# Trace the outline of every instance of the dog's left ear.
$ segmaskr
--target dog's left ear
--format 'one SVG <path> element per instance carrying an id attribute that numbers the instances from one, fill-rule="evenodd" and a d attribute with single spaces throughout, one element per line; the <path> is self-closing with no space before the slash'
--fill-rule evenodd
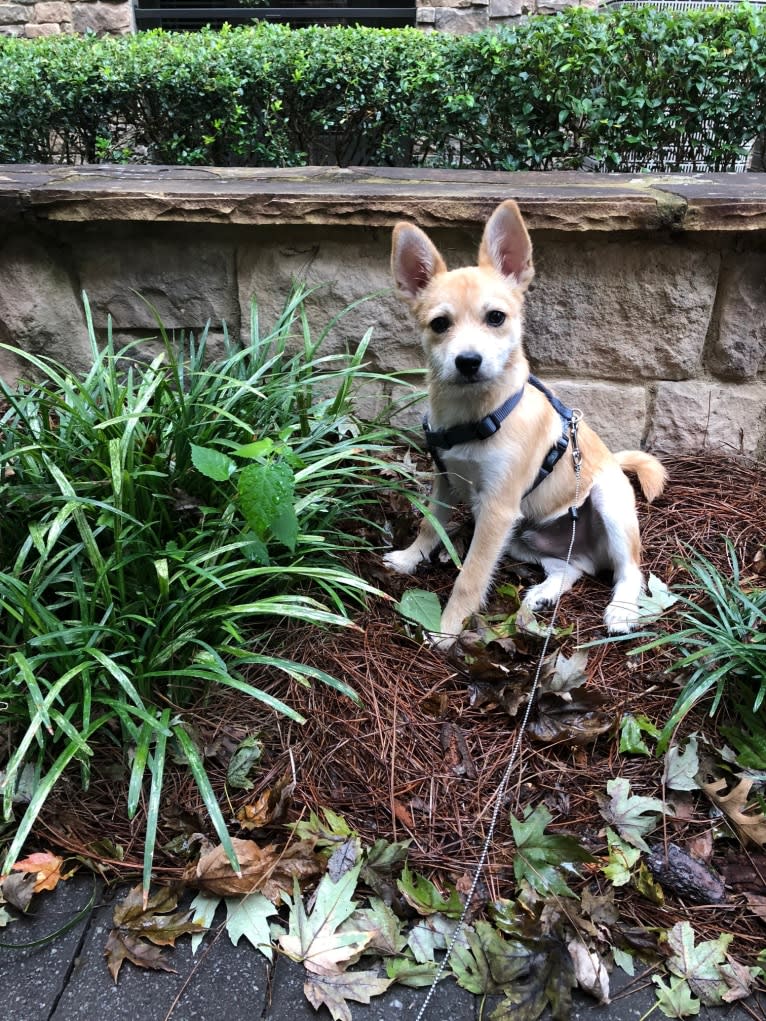
<path id="1" fill-rule="evenodd" d="M 517 204 L 512 200 L 506 200 L 493 212 L 485 227 L 479 251 L 479 265 L 492 267 L 505 277 L 512 278 L 516 286 L 525 291 L 534 276 L 534 268 L 532 260 L 532 244 Z"/>

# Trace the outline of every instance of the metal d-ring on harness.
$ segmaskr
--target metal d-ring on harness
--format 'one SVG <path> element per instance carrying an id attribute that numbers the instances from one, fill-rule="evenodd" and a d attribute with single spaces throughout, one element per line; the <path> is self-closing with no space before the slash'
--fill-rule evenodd
<path id="1" fill-rule="evenodd" d="M 566 575 L 563 571 L 561 583 L 544 640 L 524 714 L 505 770 L 494 796 L 494 806 L 486 836 L 462 913 L 455 930 L 447 946 L 446 953 L 414 1021 L 422 1021 L 436 988 L 444 973 L 454 948 L 460 937 L 487 858 L 514 765 L 527 727 L 549 643 L 553 634 Z M 566 409 L 569 413 L 567 424 L 567 445 L 571 444 L 572 463 L 575 475 L 575 490 L 574 499 L 569 511 L 572 524 L 571 535 L 565 562 L 569 566 L 575 544 L 581 476 L 582 454 L 579 446 L 577 432 L 583 413 L 578 409 Z"/>

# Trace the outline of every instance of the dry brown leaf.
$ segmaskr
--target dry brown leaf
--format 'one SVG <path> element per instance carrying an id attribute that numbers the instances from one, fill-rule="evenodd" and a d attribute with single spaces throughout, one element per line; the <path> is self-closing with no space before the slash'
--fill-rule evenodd
<path id="1" fill-rule="evenodd" d="M 727 788 L 727 780 L 720 779 L 710 784 L 704 784 L 702 788 L 716 805 L 726 814 L 739 835 L 744 842 L 751 842 L 760 846 L 766 846 L 766 815 L 760 812 L 747 813 L 749 795 L 754 781 L 745 777 L 726 796 L 720 793 Z"/>
<path id="2" fill-rule="evenodd" d="M 60 880 L 68 878 L 70 874 L 62 877 L 61 870 L 64 860 L 51 852 L 41 852 L 32 854 L 12 866 L 13 871 L 34 874 L 35 878 L 33 893 L 38 893 L 44 890 L 54 890 Z"/>
<path id="3" fill-rule="evenodd" d="M 114 929 L 109 934 L 104 953 L 107 959 L 107 965 L 115 983 L 118 979 L 118 975 L 123 962 L 127 959 L 137 966 L 149 969 L 176 972 L 162 955 L 161 948 L 142 941 L 137 934 Z"/>
<path id="4" fill-rule="evenodd" d="M 232 842 L 241 870 L 240 876 L 235 874 L 223 848 L 220 844 L 207 854 L 201 856 L 196 865 L 189 868 L 184 875 L 185 881 L 206 891 L 221 896 L 237 896 L 259 891 L 275 904 L 280 904 L 282 892 L 292 892 L 294 878 L 300 880 L 321 874 L 323 867 L 314 851 L 312 842 L 304 841 L 279 848 L 272 844 L 261 847 L 255 841 L 232 838 Z"/>
<path id="5" fill-rule="evenodd" d="M 4 900 L 22 912 L 26 912 L 34 892 L 35 876 L 28 874 L 14 874 L 6 876 L 0 883 L 0 891 Z"/>
<path id="6" fill-rule="evenodd" d="M 402 802 L 395 798 L 392 800 L 392 808 L 394 816 L 398 820 L 407 828 L 411 831 L 415 829 L 415 825 L 414 820 L 410 811 Z"/>
<path id="7" fill-rule="evenodd" d="M 192 912 L 174 912 L 179 900 L 175 891 L 168 887 L 161 888 L 147 899 L 146 907 L 143 902 L 143 888 L 139 885 L 131 889 L 123 901 L 116 906 L 113 915 L 114 928 L 110 932 L 104 953 L 111 974 L 116 983 L 123 961 L 127 959 L 138 966 L 156 970 L 175 971 L 161 955 L 161 946 L 174 946 L 180 935 L 200 933 L 201 925 L 191 920 Z"/>
<path id="8" fill-rule="evenodd" d="M 262 793 L 255 804 L 243 806 L 236 814 L 236 819 L 244 830 L 258 829 L 284 821 L 295 787 L 291 772 L 287 773 L 279 779 L 275 785 Z"/>

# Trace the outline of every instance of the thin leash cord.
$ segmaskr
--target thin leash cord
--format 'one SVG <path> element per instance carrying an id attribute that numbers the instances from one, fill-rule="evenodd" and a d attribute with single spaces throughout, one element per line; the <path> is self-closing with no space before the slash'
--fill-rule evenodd
<path id="1" fill-rule="evenodd" d="M 508 763 L 494 796 L 495 802 L 488 829 L 463 910 L 447 947 L 445 955 L 414 1021 L 422 1020 L 465 926 L 465 922 L 485 864 L 487 860 L 502 806 L 516 760 L 527 728 L 547 651 L 554 629 L 566 579 L 566 569 L 562 574 L 559 590 L 544 640 L 523 718 L 511 751 Z M 573 445 L 572 450 L 575 478 L 575 494 L 573 505 L 571 536 L 566 558 L 566 568 L 569 567 L 575 543 L 577 518 L 576 510 L 579 497 L 581 456 L 577 443 L 576 431 L 579 415 L 576 419 L 573 414 L 571 429 Z"/>

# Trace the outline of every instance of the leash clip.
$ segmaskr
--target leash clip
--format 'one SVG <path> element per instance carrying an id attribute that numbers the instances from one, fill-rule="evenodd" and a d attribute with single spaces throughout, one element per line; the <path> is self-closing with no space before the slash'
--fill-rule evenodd
<path id="1" fill-rule="evenodd" d="M 578 444 L 577 433 L 578 426 L 583 416 L 582 410 L 576 408 L 572 410 L 572 416 L 570 422 L 570 430 L 572 449 L 572 458 L 575 469 L 579 471 L 582 461 L 582 454 Z"/>

